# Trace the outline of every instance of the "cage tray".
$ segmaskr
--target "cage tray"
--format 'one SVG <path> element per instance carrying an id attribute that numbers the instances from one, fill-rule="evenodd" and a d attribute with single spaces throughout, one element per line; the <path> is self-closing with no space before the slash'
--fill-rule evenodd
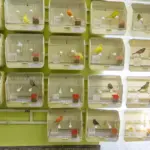
<path id="1" fill-rule="evenodd" d="M 0 96 L 1 94 L 0 99 L 0 105 L 3 103 L 4 99 L 4 73 L 2 72 L 0 72 Z"/>
<path id="2" fill-rule="evenodd" d="M 131 107 L 138 108 L 144 107 L 149 108 L 150 106 L 150 84 L 149 86 L 150 81 L 150 77 L 146 76 L 148 77 L 139 77 L 131 76 L 133 77 L 128 77 L 127 80 L 127 107 Z"/>
<path id="3" fill-rule="evenodd" d="M 4 2 L 5 8 L 5 25 L 8 30 L 31 31 L 41 31 L 44 29 L 45 17 L 45 13 L 44 0 L 5 0 L 5 4 Z"/>
<path id="4" fill-rule="evenodd" d="M 0 36 L 0 67 L 4 66 L 4 37 L 1 33 Z"/>
<path id="5" fill-rule="evenodd" d="M 87 14 L 86 16 L 87 10 L 86 4 L 84 0 L 77 0 L 73 1 L 63 0 L 52 0 L 50 1 L 49 12 L 49 28 L 52 33 L 84 33 L 86 30 L 86 22 Z"/>
<path id="6" fill-rule="evenodd" d="M 127 13 L 124 2 L 119 2 L 97 1 L 95 0 L 91 2 L 91 32 L 94 34 L 124 34 L 126 29 L 126 15 Z"/>
<path id="7" fill-rule="evenodd" d="M 95 75 L 93 76 L 89 76 L 88 85 L 88 104 L 90 108 L 94 108 L 109 107 L 113 108 L 114 107 L 120 107 L 122 102 L 122 91 L 123 93 L 122 87 L 123 89 L 121 79 L 119 76 L 106 76 L 100 75 L 102 76 Z"/>
<path id="8" fill-rule="evenodd" d="M 51 109 L 48 114 L 47 121 L 48 140 L 50 142 L 80 142 L 82 139 L 82 115 L 80 111 L 81 110 L 75 109 Z"/>
<path id="9" fill-rule="evenodd" d="M 82 76 L 78 75 L 51 75 L 49 76 L 48 87 L 48 106 L 51 108 L 73 107 L 82 107 L 84 98 L 84 80 Z"/>
<path id="10" fill-rule="evenodd" d="M 118 139 L 119 134 L 120 122 L 119 115 L 117 111 L 103 110 L 90 110 L 88 111 L 87 120 L 87 125 L 86 129 L 87 131 L 86 138 L 87 142 L 92 142 L 109 141 L 117 141 Z"/>
<path id="11" fill-rule="evenodd" d="M 6 51 L 5 49 L 6 63 L 7 67 L 12 68 L 42 68 L 44 65 L 45 53 L 44 38 L 42 34 L 9 34 L 6 39 L 5 44 Z"/>
<path id="12" fill-rule="evenodd" d="M 150 139 L 150 112 L 148 111 L 126 111 L 125 114 L 125 141 L 149 141 Z"/>
<path id="13" fill-rule="evenodd" d="M 43 106 L 44 98 L 44 77 L 43 73 L 37 73 L 39 72 L 33 73 L 19 73 L 14 72 L 8 74 L 7 77 L 5 85 L 6 97 L 6 101 L 7 107 L 41 107 Z"/>
<path id="14" fill-rule="evenodd" d="M 3 0 L 0 0 L 0 30 L 3 29 L 3 24 L 4 22 L 3 19 L 4 21 L 3 16 Z"/>
<path id="15" fill-rule="evenodd" d="M 90 69 L 93 70 L 122 70 L 124 66 L 124 45 L 122 40 L 121 39 L 103 38 L 91 38 L 90 41 L 90 49 L 89 53 L 90 57 Z"/>
<path id="16" fill-rule="evenodd" d="M 85 43 L 83 39 L 83 38 L 76 36 L 51 36 L 50 41 L 49 39 L 49 43 L 48 60 L 49 68 L 55 70 L 82 70 L 84 69 L 85 57 L 84 53 L 85 51 Z"/>

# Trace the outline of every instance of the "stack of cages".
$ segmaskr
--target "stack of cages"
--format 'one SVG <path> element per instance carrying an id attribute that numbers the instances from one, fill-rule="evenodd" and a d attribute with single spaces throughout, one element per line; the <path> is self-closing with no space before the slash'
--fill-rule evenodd
<path id="1" fill-rule="evenodd" d="M 93 0 L 91 3 L 91 33 L 94 34 L 113 34 L 120 35 L 125 33 L 126 29 L 126 21 L 127 13 L 126 8 L 124 2 L 104 1 L 106 0 L 102 1 Z"/>
<path id="2" fill-rule="evenodd" d="M 29 31 L 41 31 L 44 29 L 45 17 L 45 7 L 44 0 L 5 0 L 5 27 L 9 30 Z"/>
<path id="3" fill-rule="evenodd" d="M 76 109 L 52 109 L 48 112 L 47 123 L 48 141 L 51 142 L 81 142 L 82 140 L 82 131 L 83 133 L 82 124 L 82 114 L 80 110 Z"/>
<path id="4" fill-rule="evenodd" d="M 84 33 L 86 30 L 87 10 L 86 4 L 84 0 L 77 0 L 73 1 L 63 0 L 52 0 L 50 1 L 49 10 L 49 30 L 53 33 Z"/>
<path id="5" fill-rule="evenodd" d="M 41 68 L 44 66 L 45 54 L 44 38 L 42 34 L 9 34 L 6 39 L 5 44 L 5 48 L 6 64 L 8 68 Z"/>
<path id="6" fill-rule="evenodd" d="M 88 142 L 92 142 L 109 141 L 117 141 L 119 136 L 120 122 L 120 120 L 118 112 L 113 110 L 91 110 L 91 108 L 88 112 L 87 116 L 86 129 L 86 139 Z"/>
<path id="7" fill-rule="evenodd" d="M 44 74 L 42 73 L 37 72 L 33 73 L 14 72 L 8 74 L 7 77 L 5 85 L 6 97 L 6 103 L 7 107 L 42 107 L 44 102 Z"/>

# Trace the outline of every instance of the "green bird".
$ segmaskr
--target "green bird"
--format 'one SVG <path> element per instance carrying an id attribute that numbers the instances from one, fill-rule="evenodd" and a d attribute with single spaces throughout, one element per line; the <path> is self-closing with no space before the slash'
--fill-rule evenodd
<path id="1" fill-rule="evenodd" d="M 112 18 L 113 19 L 117 17 L 119 17 L 119 11 L 115 10 L 117 11 L 112 12 L 112 14 L 106 17 L 108 18 Z"/>
<path id="2" fill-rule="evenodd" d="M 138 13 L 137 18 L 137 20 L 141 22 L 143 25 L 143 18 L 140 13 L 139 15 Z"/>
<path id="3" fill-rule="evenodd" d="M 147 90 L 149 86 L 149 82 L 147 82 L 137 91 L 146 90 Z"/>

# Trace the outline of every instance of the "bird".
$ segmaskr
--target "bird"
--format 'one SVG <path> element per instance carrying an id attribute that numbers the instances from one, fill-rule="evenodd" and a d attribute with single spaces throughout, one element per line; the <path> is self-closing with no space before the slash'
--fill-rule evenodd
<path id="1" fill-rule="evenodd" d="M 145 52 L 146 48 L 143 48 L 139 50 L 134 53 L 132 53 L 132 55 L 136 54 L 140 54 L 139 55 Z"/>
<path id="2" fill-rule="evenodd" d="M 58 116 L 60 117 L 56 118 L 55 123 L 59 123 L 63 120 L 63 116 Z"/>
<path id="3" fill-rule="evenodd" d="M 143 25 L 143 18 L 140 13 L 139 15 L 138 13 L 137 18 L 137 20 L 141 22 Z"/>
<path id="4" fill-rule="evenodd" d="M 30 22 L 26 14 L 23 16 L 23 22 L 29 24 Z"/>
<path id="5" fill-rule="evenodd" d="M 69 17 L 73 16 L 73 14 L 71 10 L 69 9 L 67 10 L 67 14 Z"/>
<path id="6" fill-rule="evenodd" d="M 113 88 L 113 86 L 110 82 L 107 86 L 109 90 L 112 90 Z"/>
<path id="7" fill-rule="evenodd" d="M 100 126 L 100 125 L 96 119 L 93 119 L 93 125 L 96 126 Z"/>
<path id="8" fill-rule="evenodd" d="M 149 82 L 147 82 L 137 91 L 146 90 L 147 90 L 149 86 Z"/>
<path id="9" fill-rule="evenodd" d="M 112 128 L 111 131 L 111 132 L 113 135 L 117 135 L 118 134 L 118 130 L 116 128 Z"/>
<path id="10" fill-rule="evenodd" d="M 93 51 L 97 54 L 100 54 L 103 50 L 102 44 L 100 44 L 100 45 L 96 47 Z"/>
<path id="11" fill-rule="evenodd" d="M 113 19 L 119 16 L 119 12 L 117 10 L 113 12 L 111 12 L 113 13 L 105 18 L 112 18 Z"/>

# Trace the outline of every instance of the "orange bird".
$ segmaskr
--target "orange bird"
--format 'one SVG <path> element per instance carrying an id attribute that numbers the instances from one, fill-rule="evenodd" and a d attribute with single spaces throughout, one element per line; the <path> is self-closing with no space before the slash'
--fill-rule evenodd
<path id="1" fill-rule="evenodd" d="M 112 128 L 111 131 L 111 132 L 113 135 L 117 135 L 118 134 L 118 130 L 116 128 Z"/>
<path id="2" fill-rule="evenodd" d="M 67 15 L 71 17 L 72 15 L 73 17 L 73 14 L 71 10 L 69 8 L 67 11 Z"/>
<path id="3" fill-rule="evenodd" d="M 60 117 L 56 118 L 55 122 L 58 123 L 59 123 L 63 120 L 63 116 L 58 116 Z"/>

